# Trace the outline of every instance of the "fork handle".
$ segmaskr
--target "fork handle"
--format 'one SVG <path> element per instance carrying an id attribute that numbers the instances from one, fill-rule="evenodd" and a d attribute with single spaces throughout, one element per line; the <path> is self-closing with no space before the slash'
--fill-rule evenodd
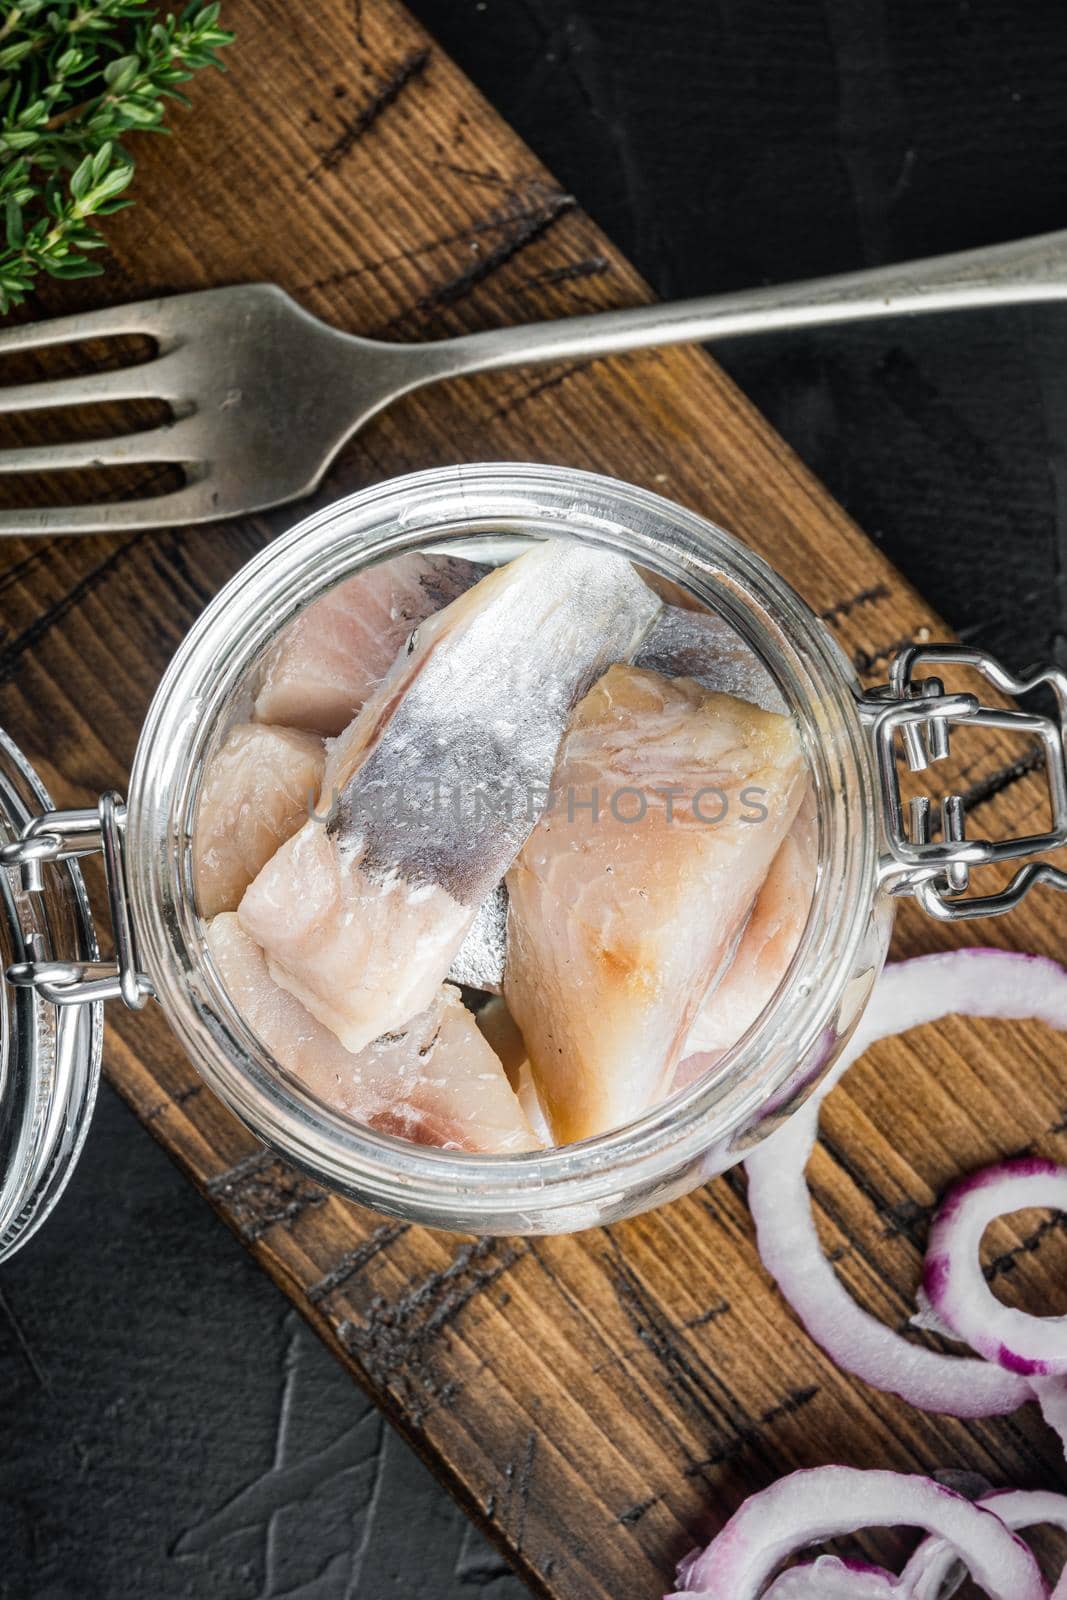
<path id="1" fill-rule="evenodd" d="M 995 246 L 784 285 L 486 331 L 406 348 L 424 367 L 416 383 L 540 362 L 597 357 L 643 348 L 890 317 L 1067 299 L 1067 230 Z"/>

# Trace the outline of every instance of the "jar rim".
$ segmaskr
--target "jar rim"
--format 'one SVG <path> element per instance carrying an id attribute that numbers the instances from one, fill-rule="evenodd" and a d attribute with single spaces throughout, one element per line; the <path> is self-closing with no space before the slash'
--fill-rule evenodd
<path id="1" fill-rule="evenodd" d="M 386 481 L 311 514 L 249 561 L 212 601 L 180 646 L 152 701 L 135 755 L 128 800 L 126 864 L 141 961 L 175 1029 L 205 1080 L 258 1136 L 318 1179 L 383 1212 L 472 1232 L 543 1231 L 547 1214 L 566 1215 L 569 1228 L 639 1208 L 628 1201 L 639 1187 L 647 1205 L 667 1196 L 673 1176 L 713 1150 L 723 1156 L 705 1175 L 731 1164 L 775 1097 L 797 1103 L 820 1076 L 785 1096 L 791 1073 L 828 1027 L 866 933 L 876 890 L 877 836 L 873 765 L 855 705 L 855 673 L 825 626 L 769 565 L 712 522 L 647 490 L 576 469 L 525 464 L 489 463 L 433 469 Z M 578 537 L 662 572 L 741 627 L 780 679 L 811 760 L 820 817 L 820 865 L 813 905 L 800 951 L 780 994 L 726 1058 L 723 1072 L 680 1090 L 627 1126 L 571 1146 L 497 1157 L 425 1147 L 366 1128 L 323 1106 L 276 1064 L 235 1011 L 208 958 L 192 888 L 188 849 L 201 761 L 214 729 L 263 650 L 298 610 L 359 568 L 415 548 L 461 548 L 491 535 L 506 538 Z"/>

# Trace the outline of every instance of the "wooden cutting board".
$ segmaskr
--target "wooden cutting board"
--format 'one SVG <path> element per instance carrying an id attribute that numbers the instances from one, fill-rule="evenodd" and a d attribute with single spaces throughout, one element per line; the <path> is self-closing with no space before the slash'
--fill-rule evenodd
<path id="1" fill-rule="evenodd" d="M 324 1193 L 267 1155 L 202 1086 L 155 1008 L 133 1017 L 112 1007 L 105 1062 L 111 1081 L 360 1382 L 367 1386 L 539 1593 L 568 1600 L 660 1595 L 676 1561 L 747 1493 L 794 1467 L 834 1460 L 911 1470 L 971 1467 L 999 1482 L 1050 1483 L 1062 1475 L 1062 1453 L 1034 1413 L 968 1424 L 925 1416 L 838 1373 L 801 1331 L 760 1268 L 737 1174 L 650 1216 L 576 1237 L 539 1241 L 463 1240 L 386 1222 Z M 393 0 L 227 0 L 226 17 L 240 32 L 227 79 L 193 85 L 196 112 L 173 141 L 140 140 L 136 207 L 113 220 L 110 276 L 100 283 L 49 286 L 30 315 L 250 279 L 276 280 L 313 311 L 352 331 L 406 340 L 638 302 L 648 289 L 447 59 Z M 409 398 L 376 421 L 336 465 L 325 497 L 416 467 L 494 457 L 558 462 L 624 476 L 719 520 L 762 553 L 800 590 L 872 682 L 898 644 L 946 632 L 703 352 L 677 350 L 469 380 Z M 286 515 L 217 527 L 6 545 L 0 570 L 0 719 L 36 763 L 60 804 L 80 805 L 125 782 L 146 703 L 182 634 L 216 589 L 287 520 Z M 1063 1040 L 1035 1027 L 955 1022 L 873 1050 L 829 1103 L 811 1177 L 824 1239 L 857 1299 L 894 1325 L 908 1316 L 929 1204 L 951 1174 L 1024 1147 L 1067 1160 L 1067 1060 Z M 1044 786 L 1017 749 L 971 743 L 962 767 L 972 832 L 1018 831 L 1034 823 Z M 991 1235 L 998 1289 L 1048 1306 L 1063 1262 L 1063 1235 L 1023 1215 Z M 1063 956 L 1063 905 L 1046 892 L 1010 919 L 975 925 L 965 937 Z M 938 948 L 963 937 L 906 909 L 898 922 L 898 953 Z M 4 437 L 39 438 L 40 421 L 8 419 Z"/>

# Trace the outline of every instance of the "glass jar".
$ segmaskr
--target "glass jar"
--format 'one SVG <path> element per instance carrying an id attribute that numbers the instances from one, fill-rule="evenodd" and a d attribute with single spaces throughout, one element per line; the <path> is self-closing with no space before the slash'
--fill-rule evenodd
<path id="1" fill-rule="evenodd" d="M 980 900 L 966 894 L 970 871 L 997 859 L 1037 855 L 1067 841 L 1063 724 L 1067 713 L 1067 677 L 1052 670 L 1024 684 L 978 653 L 950 647 L 906 650 L 893 664 L 886 687 L 866 696 L 828 629 L 766 563 L 706 520 L 644 490 L 567 468 L 493 464 L 433 470 L 384 483 L 312 515 L 253 559 L 214 599 L 181 645 L 153 699 L 135 756 L 126 804 L 109 794 L 95 811 L 57 813 L 11 749 L 23 785 L 0 849 L 10 885 L 4 1120 L 11 1127 L 64 1123 L 74 1131 L 31 1161 L 32 1136 L 13 1144 L 0 1190 L 0 1255 L 22 1242 L 14 1194 L 25 1190 L 34 1222 L 41 1220 L 74 1162 L 98 1071 L 101 1002 L 113 996 L 136 1008 L 154 995 L 204 1080 L 259 1138 L 314 1178 L 382 1213 L 462 1232 L 511 1234 L 571 1231 L 634 1214 L 684 1193 L 732 1164 L 790 1114 L 829 1069 L 861 1015 L 887 951 L 895 895 L 915 892 L 934 915 L 951 918 L 1006 909 L 1040 878 L 1067 888 L 1067 878 L 1045 864 L 1025 867 L 1007 891 Z M 302 608 L 360 568 L 407 551 L 429 549 L 496 563 L 547 537 L 575 539 L 625 556 L 679 585 L 728 620 L 759 654 L 795 716 L 811 769 L 818 814 L 819 868 L 807 929 L 776 998 L 710 1075 L 678 1091 L 630 1125 L 576 1145 L 494 1158 L 425 1147 L 364 1128 L 326 1107 L 270 1057 L 230 1002 L 208 955 L 192 889 L 191 838 L 204 759 L 248 704 L 248 684 L 263 653 Z M 933 839 L 928 806 L 901 801 L 897 768 L 898 736 L 914 769 L 941 755 L 953 722 L 1013 727 L 1045 741 L 1053 828 L 1041 837 L 992 843 L 965 839 L 959 807 L 946 806 L 944 836 Z M 1057 697 L 1054 717 L 993 709 L 915 672 L 930 657 L 975 668 L 1011 694 L 1047 683 Z M 116 960 L 99 963 L 74 856 L 103 850 Z M 64 1031 L 80 1069 L 61 1073 L 46 1060 Z"/>

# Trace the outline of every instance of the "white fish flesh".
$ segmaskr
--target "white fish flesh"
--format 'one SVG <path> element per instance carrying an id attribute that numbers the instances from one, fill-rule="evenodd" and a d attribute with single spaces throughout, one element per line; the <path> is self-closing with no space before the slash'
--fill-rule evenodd
<path id="1" fill-rule="evenodd" d="M 237 724 L 207 763 L 202 780 L 192 844 L 194 880 L 200 914 L 207 917 L 236 908 L 246 888 L 279 847 L 301 827 L 316 804 L 323 775 L 325 752 L 322 739 L 307 732 L 262 724 Z"/>
<path id="2" fill-rule="evenodd" d="M 327 1106 L 375 1130 L 449 1149 L 501 1154 L 540 1147 L 500 1062 L 452 987 L 442 987 L 429 1007 L 400 1031 L 375 1041 L 357 1055 L 346 1051 L 335 1036 L 271 978 L 263 952 L 242 929 L 236 915 L 222 913 L 207 928 L 207 945 L 223 984 L 237 1009 L 277 1063 Z"/>
<path id="3" fill-rule="evenodd" d="M 773 998 L 799 946 L 811 906 L 818 865 L 818 824 L 813 790 L 809 786 L 792 827 L 777 851 L 743 932 L 732 962 L 703 1004 L 686 1041 L 685 1055 L 725 1052 L 754 1024 Z"/>
<path id="4" fill-rule="evenodd" d="M 406 553 L 381 562 L 340 583 L 297 616 L 272 647 L 263 665 L 254 711 L 256 720 L 310 730 L 325 736 L 339 736 L 384 677 L 415 627 L 473 585 L 486 569 L 465 560 L 437 554 Z"/>
<path id="5" fill-rule="evenodd" d="M 533 1073 L 554 1136 L 560 1143 L 587 1138 L 633 1119 L 667 1092 L 696 1014 L 730 954 L 802 797 L 806 766 L 793 720 L 703 688 L 689 678 L 670 680 L 650 671 L 614 665 L 576 708 L 554 772 L 553 800 L 508 875 L 509 912 L 504 994 L 527 1045 Z"/>
<path id="6" fill-rule="evenodd" d="M 482 1034 L 501 1062 L 531 1126 L 542 1143 L 547 1146 L 554 1143 L 537 1091 L 524 1040 L 502 997 L 495 994 L 476 1014 L 477 1024 Z"/>
<path id="7" fill-rule="evenodd" d="M 323 783 L 324 820 L 311 820 L 268 862 L 239 905 L 240 921 L 267 952 L 273 975 L 354 1052 L 428 1007 L 478 912 L 516 855 L 544 807 L 558 745 L 574 704 L 611 662 L 630 657 L 661 605 L 626 560 L 571 542 L 553 540 L 500 568 L 419 627 L 385 682 L 330 751 Z"/>

